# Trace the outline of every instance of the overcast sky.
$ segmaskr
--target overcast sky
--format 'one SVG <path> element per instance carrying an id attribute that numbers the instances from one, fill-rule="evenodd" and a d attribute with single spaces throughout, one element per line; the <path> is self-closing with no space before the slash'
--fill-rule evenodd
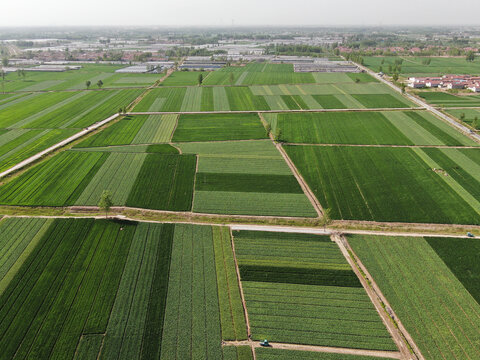
<path id="1" fill-rule="evenodd" d="M 230 25 L 273 25 L 441 25 L 456 25 L 460 24 L 480 25 L 480 0 L 294 0 L 151 0 L 1 0 L 1 15 L 0 26 L 51 25 Z"/>

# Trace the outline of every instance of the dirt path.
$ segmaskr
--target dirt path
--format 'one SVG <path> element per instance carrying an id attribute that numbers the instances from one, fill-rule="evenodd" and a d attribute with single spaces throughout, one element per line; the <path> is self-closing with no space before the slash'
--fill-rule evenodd
<path id="1" fill-rule="evenodd" d="M 415 107 L 413 108 L 380 108 L 360 109 L 356 108 L 352 109 L 316 109 L 304 110 L 300 109 L 294 110 L 250 110 L 210 111 L 184 111 L 162 112 L 131 112 L 127 115 L 152 115 L 175 114 L 219 114 L 254 113 L 308 113 L 331 112 L 376 112 L 399 111 L 420 111 L 426 109 L 422 107 Z"/>
<path id="2" fill-rule="evenodd" d="M 404 359 L 410 359 L 412 355 L 411 348 L 416 359 L 425 360 L 420 350 L 398 317 L 374 280 L 366 268 L 353 251 L 345 237 L 334 234 L 334 239 L 337 244 L 359 279 L 377 310 L 386 326 L 392 336 Z M 364 277 L 361 272 L 365 275 Z"/>
<path id="3" fill-rule="evenodd" d="M 309 200 L 320 218 L 323 214 L 322 207 L 305 181 L 291 160 L 286 153 L 281 145 L 275 141 L 273 134 L 269 131 L 269 138 L 274 144 L 277 149 L 280 153 L 287 164 L 300 185 L 302 190 Z M 258 113 L 262 123 L 267 130 L 268 124 L 261 113 Z"/>
<path id="4" fill-rule="evenodd" d="M 300 146 L 307 146 L 330 147 L 365 147 L 388 148 L 429 148 L 450 149 L 479 149 L 479 146 L 460 146 L 438 145 L 393 145 L 371 144 L 322 144 L 300 143 L 285 143 L 285 145 Z"/>
<path id="5" fill-rule="evenodd" d="M 401 359 L 409 359 L 411 355 L 409 348 L 409 344 L 407 344 L 403 335 L 395 325 L 392 320 L 393 319 L 397 320 L 397 317 L 393 315 L 389 315 L 390 311 L 387 313 L 382 306 L 382 300 L 374 290 L 373 286 L 369 285 L 367 281 L 362 274 L 356 264 L 352 259 L 347 248 L 348 244 L 345 238 L 342 236 L 334 234 L 332 237 L 337 244 L 345 258 L 357 276 L 366 292 L 381 318 L 401 354 Z M 417 359 L 422 359 L 424 358 L 416 356 Z"/>
<path id="6" fill-rule="evenodd" d="M 367 356 L 388 358 L 395 359 L 403 359 L 400 352 L 369 350 L 346 348 L 306 345 L 271 342 L 271 348 L 287 350 L 294 350 L 314 352 L 331 353 L 349 355 Z M 248 341 L 227 341 L 223 342 L 223 346 L 249 346 L 253 349 L 262 347 L 261 346 L 258 341 L 246 340 Z"/>

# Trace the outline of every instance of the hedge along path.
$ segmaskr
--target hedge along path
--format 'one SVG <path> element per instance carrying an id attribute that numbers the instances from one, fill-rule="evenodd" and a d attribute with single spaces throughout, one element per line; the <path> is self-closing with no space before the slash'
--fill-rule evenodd
<path id="1" fill-rule="evenodd" d="M 307 184 L 296 168 L 295 166 L 286 153 L 281 145 L 275 141 L 273 134 L 270 131 L 269 136 L 273 143 L 284 159 L 295 177 L 300 185 L 304 193 L 308 198 L 319 217 L 323 217 L 323 210 L 320 204 Z M 263 113 L 258 113 L 264 127 L 267 128 L 267 123 L 262 114 Z"/>
<path id="2" fill-rule="evenodd" d="M 403 358 L 407 359 L 411 358 L 412 353 L 409 348 L 411 348 L 416 359 L 421 360 L 425 359 L 411 336 L 402 324 L 399 318 L 393 311 L 390 305 L 368 271 L 355 254 L 345 237 L 333 233 L 332 238 L 337 245 L 351 267 L 357 276 L 366 292 L 376 309 L 387 329 L 391 335 Z M 388 310 L 392 315 L 387 314 Z M 395 321 L 396 327 L 393 321 Z"/>

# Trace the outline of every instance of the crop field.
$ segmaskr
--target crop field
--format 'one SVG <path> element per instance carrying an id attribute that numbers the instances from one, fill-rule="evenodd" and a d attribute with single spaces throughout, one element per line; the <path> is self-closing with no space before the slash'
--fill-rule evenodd
<path id="1" fill-rule="evenodd" d="M 386 360 L 386 358 L 365 356 L 355 355 L 337 354 L 331 353 L 313 352 L 307 351 L 287 350 L 275 349 L 257 348 L 255 351 L 256 355 L 256 359 L 261 360 Z"/>
<path id="2" fill-rule="evenodd" d="M 114 71 L 121 68 L 122 66 L 94 64 L 83 64 L 81 69 L 77 70 L 71 70 L 64 72 L 26 72 L 25 80 L 16 73 L 10 73 L 6 75 L 2 90 L 8 92 L 22 91 L 23 92 L 57 90 L 55 91 L 68 90 L 81 90 L 86 89 L 85 81 L 90 81 L 91 85 L 89 89 L 98 89 L 97 83 L 100 79 L 103 83 L 102 88 L 114 88 L 143 87 L 151 85 L 161 78 L 161 74 L 135 74 L 115 73 Z"/>
<path id="3" fill-rule="evenodd" d="M 362 286 L 335 243 L 327 236 L 306 234 L 245 231 L 235 231 L 233 234 L 243 291 L 244 291 L 252 335 L 255 340 L 266 339 L 270 341 L 316 345 L 348 347 L 361 349 L 396 350 L 394 343 Z M 268 247 L 268 255 L 262 250 Z"/>
<path id="4" fill-rule="evenodd" d="M 384 73 L 390 74 L 389 66 L 394 66 L 396 61 L 402 61 L 401 65 L 401 74 L 406 76 L 411 75 L 434 75 L 457 74 L 480 74 L 480 60 L 476 60 L 472 62 L 466 61 L 465 57 L 417 57 L 403 56 L 371 57 L 367 56 L 363 58 L 365 66 L 376 72 L 379 72 L 381 66 Z M 421 62 L 427 58 L 431 60 L 430 64 L 426 65 Z"/>
<path id="5" fill-rule="evenodd" d="M 418 92 L 418 96 L 419 96 L 431 104 L 438 106 L 447 108 L 452 107 L 466 107 L 464 108 L 473 107 L 480 107 L 480 95 L 456 95 L 444 92 L 420 91 L 422 92 Z"/>
<path id="6" fill-rule="evenodd" d="M 169 115 L 145 115 L 127 116 L 101 132 L 76 145 L 76 148 L 103 147 L 126 145 L 152 144 L 165 143 L 170 142 L 174 130 L 177 122 L 177 115 L 173 114 Z"/>
<path id="7" fill-rule="evenodd" d="M 142 90 L 110 90 L 94 92 L 81 92 L 36 94 L 23 96 L 17 100 L 23 100 L 0 110 L 0 124 L 4 128 L 0 128 L 0 171 L 5 170 L 33 155 L 69 137 L 78 132 L 83 128 L 114 114 L 117 107 L 128 105 L 140 94 Z"/>
<path id="8" fill-rule="evenodd" d="M 191 209 L 196 159 L 193 155 L 182 155 L 149 153 L 149 154 L 68 151 L 60 154 L 17 177 L 3 187 L 0 203 L 4 204 L 54 206 L 79 205 L 97 205 L 102 190 L 110 190 L 115 205 L 123 205 L 163 210 L 187 211 Z"/>
<path id="9" fill-rule="evenodd" d="M 480 110 L 478 109 L 454 109 L 450 110 L 445 111 L 451 115 L 452 115 L 461 121 L 462 115 L 464 115 L 464 117 L 463 121 L 473 127 L 474 127 L 476 123 L 476 129 L 479 130 L 480 128 Z"/>
<path id="10" fill-rule="evenodd" d="M 418 346 L 426 359 L 453 358 L 478 358 L 480 354 L 480 307 L 478 295 L 478 261 L 474 260 L 479 254 L 478 240 L 464 239 L 396 237 L 353 235 L 348 238 L 353 249 L 370 273 Z"/>
<path id="11" fill-rule="evenodd" d="M 177 128 L 176 129 L 172 141 L 177 142 L 202 141 L 217 141 L 238 140 L 267 139 L 266 131 L 261 122 L 257 114 L 250 113 L 244 114 L 203 114 L 180 115 Z"/>
<path id="12" fill-rule="evenodd" d="M 204 80 L 209 74 L 209 72 L 193 71 L 175 71 L 169 76 L 160 84 L 163 86 L 191 86 L 198 85 L 199 74 L 203 75 Z"/>
<path id="13" fill-rule="evenodd" d="M 2 249 L 0 253 L 0 322 L 2 358 L 73 359 L 176 359 L 205 358 L 250 360 L 252 355 L 249 347 L 233 347 L 223 351 L 221 340 L 246 340 L 246 326 L 234 264 L 229 229 L 219 227 L 146 223 L 85 219 L 57 219 L 11 218 L 0 222 Z M 190 345 L 184 347 L 187 338 Z"/>
<path id="14" fill-rule="evenodd" d="M 479 224 L 478 215 L 480 210 L 478 192 L 466 184 L 466 180 L 457 180 L 452 176 L 447 176 L 438 163 L 441 159 L 447 163 L 451 160 L 449 155 L 442 154 L 440 160 L 430 156 L 428 149 L 384 148 L 368 148 L 301 146 L 286 146 L 285 149 L 324 208 L 330 208 L 334 219 L 409 222 Z M 472 151 L 468 153 L 460 152 L 466 159 L 464 164 L 458 164 L 460 176 L 466 173 L 475 176 L 473 163 L 478 164 L 477 152 Z"/>
<path id="15" fill-rule="evenodd" d="M 150 91 L 139 104 L 135 107 L 135 111 L 159 111 L 164 112 L 197 111 L 250 111 L 315 109 L 374 108 L 408 108 L 414 106 L 409 101 L 383 84 L 372 82 L 350 82 L 315 84 L 303 84 L 293 85 L 289 84 L 273 85 L 234 86 L 157 88 Z M 208 76 L 207 80 L 213 77 L 216 71 Z"/>
<path id="16" fill-rule="evenodd" d="M 325 144 L 355 144 L 388 145 L 453 145 L 460 146 L 465 145 L 474 146 L 479 145 L 469 138 L 455 131 L 452 127 L 429 114 L 425 111 L 405 112 L 396 112 L 363 112 L 297 113 L 263 114 L 264 118 L 271 126 L 273 134 L 279 133 L 282 141 L 290 143 Z"/>
<path id="17" fill-rule="evenodd" d="M 271 141 L 267 140 L 227 142 L 183 143 L 176 144 L 181 150 L 183 154 L 197 154 L 199 158 L 195 184 L 195 190 L 193 210 L 200 213 L 255 215 L 278 216 L 317 217 L 316 212 L 280 154 Z"/>

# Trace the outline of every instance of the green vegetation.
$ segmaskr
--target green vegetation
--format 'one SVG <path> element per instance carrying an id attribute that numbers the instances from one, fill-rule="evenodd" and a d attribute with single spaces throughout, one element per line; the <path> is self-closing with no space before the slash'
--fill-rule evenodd
<path id="1" fill-rule="evenodd" d="M 386 350 L 396 350 L 395 345 L 356 276 L 335 244 L 326 236 L 292 233 L 275 233 L 248 231 L 235 231 L 233 235 L 242 284 L 247 306 L 252 334 L 255 340 L 267 339 L 271 341 L 317 345 Z"/>
<path id="2" fill-rule="evenodd" d="M 213 227 L 213 232 L 216 272 L 217 270 L 217 284 L 219 299 L 219 304 L 222 332 L 222 339 L 227 340 L 247 340 L 247 335 L 245 317 L 243 306 L 241 300 L 239 286 L 234 262 L 230 232 L 229 228 L 223 227 Z"/>
<path id="3" fill-rule="evenodd" d="M 431 104 L 447 108 L 452 107 L 466 107 L 464 108 L 473 107 L 480 107 L 480 95 L 472 95 L 472 94 L 460 96 L 443 92 L 437 92 L 423 91 L 418 93 L 419 96 L 424 99 Z M 462 110 L 461 109 L 460 113 L 467 111 L 469 111 L 468 109 Z"/>
<path id="4" fill-rule="evenodd" d="M 263 348 L 258 348 L 255 350 L 256 354 L 256 358 L 259 360 L 386 360 L 387 358 L 353 355 L 352 355 L 318 352 L 301 351 L 291 350 L 269 349 Z"/>
<path id="5" fill-rule="evenodd" d="M 165 314 L 165 324 L 161 347 L 161 359 L 222 359 L 222 349 L 221 345 L 222 335 L 215 263 L 215 255 L 212 237 L 212 228 L 207 226 L 195 226 L 183 224 L 177 224 L 175 229 L 170 270 L 170 274 Z"/>
<path id="6" fill-rule="evenodd" d="M 332 208 L 332 219 L 441 223 L 479 224 L 477 198 L 471 193 L 449 177 L 444 175 L 439 166 L 421 149 L 387 148 L 318 147 L 314 146 L 286 146 L 285 149 L 323 207 Z"/>
<path id="7" fill-rule="evenodd" d="M 173 142 L 202 141 L 221 141 L 236 140 L 263 139 L 267 137 L 264 129 L 257 114 L 251 113 L 245 114 L 201 114 L 181 115 L 179 119 L 177 128 L 173 136 Z"/>
<path id="8" fill-rule="evenodd" d="M 126 202 L 127 206 L 133 207 L 164 210 L 181 211 L 187 211 L 191 210 L 193 193 L 193 187 L 196 163 L 196 157 L 191 155 L 171 155 L 149 154 L 145 159 Z"/>
<path id="9" fill-rule="evenodd" d="M 367 108 L 408 108 L 409 106 L 403 101 L 389 94 L 352 94 L 352 96 Z"/>
<path id="10" fill-rule="evenodd" d="M 480 253 L 480 241 L 476 240 L 461 238 L 424 238 L 428 243 L 472 296 L 480 306 L 480 264 L 477 260 Z"/>
<path id="11" fill-rule="evenodd" d="M 364 65 L 376 72 L 380 72 L 380 65 L 383 70 L 383 72 L 391 74 L 395 65 L 395 63 L 401 61 L 400 69 L 401 69 L 400 73 L 406 76 L 415 75 L 434 75 L 457 74 L 480 74 L 480 61 L 478 60 L 471 62 L 466 61 L 464 57 L 429 57 L 430 62 L 424 63 L 425 57 L 400 57 L 396 56 L 378 57 L 377 56 L 373 57 L 367 56 L 368 57 L 363 57 Z M 392 71 L 389 70 L 391 66 Z"/>
<path id="12" fill-rule="evenodd" d="M 446 256 L 447 247 L 454 248 L 446 244 L 453 239 L 444 240 L 403 237 L 366 236 L 357 235 L 348 237 L 353 249 L 367 269 L 418 346 L 426 359 L 436 359 L 445 357 L 476 358 L 479 354 L 478 344 L 480 340 L 479 322 L 480 306 L 429 244 L 434 244 L 433 246 L 452 267 L 457 270 L 462 267 L 460 259 L 454 259 L 455 253 L 464 254 L 466 250 L 455 246 L 454 252 Z M 463 262 L 469 259 L 462 257 Z M 469 271 L 476 271 L 471 267 Z"/>
<path id="13" fill-rule="evenodd" d="M 160 85 L 167 86 L 193 86 L 198 84 L 198 79 L 200 74 L 205 78 L 208 74 L 207 72 L 193 71 L 175 71 L 163 81 Z"/>

